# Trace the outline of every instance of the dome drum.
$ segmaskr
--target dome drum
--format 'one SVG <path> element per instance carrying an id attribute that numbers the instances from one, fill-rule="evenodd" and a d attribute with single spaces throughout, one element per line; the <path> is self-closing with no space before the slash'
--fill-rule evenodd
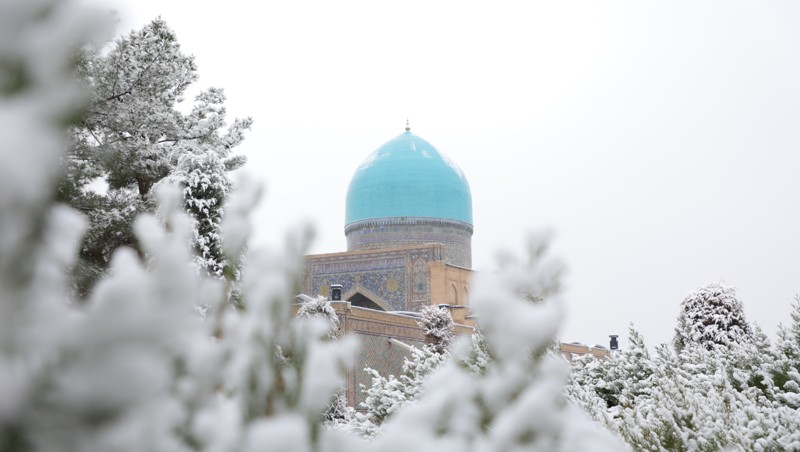
<path id="1" fill-rule="evenodd" d="M 418 217 L 397 217 L 366 220 L 359 221 L 346 226 L 345 231 L 349 251 L 371 250 L 432 243 L 439 243 L 444 245 L 444 261 L 449 264 L 465 268 L 471 268 L 471 238 L 473 231 L 472 225 L 459 221 L 443 219 Z"/>

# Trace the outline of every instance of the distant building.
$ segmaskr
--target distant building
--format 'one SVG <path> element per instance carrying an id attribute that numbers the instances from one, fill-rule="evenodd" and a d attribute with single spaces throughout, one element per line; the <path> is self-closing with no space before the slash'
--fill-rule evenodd
<path id="1" fill-rule="evenodd" d="M 358 384 L 370 385 L 363 367 L 372 367 L 384 375 L 400 373 L 407 350 L 397 343 L 421 346 L 425 335 L 416 324 L 415 313 L 427 305 L 447 305 L 457 325 L 456 333 L 469 334 L 475 325 L 467 307 L 472 263 L 471 240 L 473 232 L 471 191 L 464 173 L 428 142 L 413 134 L 407 126 L 405 132 L 377 149 L 362 162 L 351 179 L 346 200 L 345 232 L 348 251 L 307 256 L 305 264 L 304 294 L 328 296 L 332 285 L 340 292 L 342 303 L 333 303 L 345 331 L 359 336 L 362 344 L 354 370 L 347 377 L 347 400 L 356 405 L 363 400 Z M 569 355 L 580 352 L 579 347 L 570 346 Z"/>

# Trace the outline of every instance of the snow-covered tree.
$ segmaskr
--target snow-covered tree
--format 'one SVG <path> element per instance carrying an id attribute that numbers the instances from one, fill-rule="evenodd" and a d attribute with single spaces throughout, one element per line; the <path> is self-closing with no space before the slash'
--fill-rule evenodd
<path id="1" fill-rule="evenodd" d="M 773 371 L 778 360 L 768 337 L 758 325 L 751 325 L 751 340 L 734 344 L 723 350 L 727 364 L 728 377 L 734 389 L 743 393 L 748 392 L 759 398 L 763 397 L 773 402 L 776 397 L 776 390 L 773 378 Z"/>
<path id="2" fill-rule="evenodd" d="M 800 410 L 800 296 L 797 296 L 792 306 L 791 323 L 788 327 L 783 325 L 778 329 L 778 339 L 775 345 L 775 360 L 772 366 L 772 379 L 776 393 L 776 398 L 784 405 L 790 408 Z"/>
<path id="3" fill-rule="evenodd" d="M 659 348 L 656 360 L 656 367 L 649 393 L 635 410 L 626 409 L 620 412 L 620 429 L 627 442 L 639 450 L 717 450 L 735 448 L 745 450 L 797 450 L 800 446 L 797 433 L 798 421 L 797 413 L 773 405 L 765 398 L 752 391 L 738 391 L 729 377 L 730 360 L 727 352 L 731 346 L 713 345 L 710 350 L 706 345 L 694 344 L 675 355 L 666 345 Z"/>
<path id="4" fill-rule="evenodd" d="M 459 354 L 461 357 L 460 362 L 463 367 L 472 372 L 481 375 L 485 373 L 487 369 L 491 364 L 493 358 L 487 342 L 480 329 L 476 329 L 470 337 L 470 342 L 465 351 Z"/>
<path id="5" fill-rule="evenodd" d="M 365 400 L 359 404 L 364 413 L 359 413 L 352 418 L 353 430 L 368 438 L 377 435 L 382 424 L 388 420 L 394 413 L 423 396 L 425 380 L 445 362 L 451 357 L 446 351 L 439 353 L 435 352 L 432 347 L 426 346 L 422 348 L 410 347 L 410 357 L 405 358 L 401 374 L 397 377 L 393 375 L 383 376 L 373 369 L 369 368 L 364 369 L 371 376 L 371 383 L 369 388 L 364 388 Z"/>
<path id="6" fill-rule="evenodd" d="M 607 398 L 603 398 L 602 390 L 607 388 L 608 375 L 607 362 L 590 355 L 583 355 L 572 358 L 570 376 L 565 389 L 565 394 L 569 401 L 581 409 L 593 419 L 601 424 L 606 425 L 613 433 L 618 431 L 616 416 L 620 405 L 609 405 Z M 618 397 L 611 402 L 618 402 Z"/>
<path id="7" fill-rule="evenodd" d="M 222 218 L 222 207 L 232 186 L 227 174 L 228 170 L 224 162 L 217 153 L 212 150 L 204 149 L 197 152 L 189 151 L 179 157 L 175 175 L 175 179 L 182 183 L 186 209 L 195 220 L 194 237 L 197 265 L 212 275 L 222 278 L 225 268 L 225 264 L 221 244 L 220 226 Z"/>
<path id="8" fill-rule="evenodd" d="M 742 303 L 735 294 L 735 288 L 713 283 L 692 292 L 682 302 L 677 326 L 675 330 L 674 346 L 679 351 L 692 343 L 699 343 L 711 348 L 715 343 L 724 345 L 749 339 L 751 335 L 750 328 L 745 319 Z"/>
<path id="9" fill-rule="evenodd" d="M 364 413 L 357 413 L 351 420 L 351 429 L 365 438 L 371 438 L 378 434 L 380 426 L 397 410 L 409 403 L 404 382 L 392 375 L 385 377 L 375 370 L 367 367 L 365 371 L 370 375 L 371 381 L 369 388 L 362 388 L 365 395 L 365 400 L 359 404 Z"/>
<path id="10" fill-rule="evenodd" d="M 617 395 L 618 403 L 623 406 L 634 406 L 638 398 L 648 393 L 650 384 L 649 379 L 655 372 L 655 367 L 652 361 L 643 337 L 631 324 L 628 331 L 628 347 L 621 352 L 614 354 L 609 364 L 614 370 L 610 372 L 608 376 L 610 380 L 616 380 L 622 382 L 621 390 Z"/>
<path id="11" fill-rule="evenodd" d="M 610 428 L 613 432 L 620 433 L 621 426 L 618 421 L 621 410 L 636 410 L 638 404 L 643 402 L 639 399 L 649 394 L 655 367 L 641 334 L 630 324 L 628 334 L 629 347 L 604 358 L 598 358 L 590 354 L 573 358 L 570 380 L 567 389 L 567 397 L 579 406 L 594 419 Z"/>
<path id="12" fill-rule="evenodd" d="M 185 122 L 186 130 L 183 138 L 178 144 L 184 149 L 179 152 L 174 171 L 168 179 L 181 185 L 184 189 L 185 207 L 195 221 L 195 232 L 194 245 L 197 253 L 196 260 L 198 266 L 214 276 L 221 277 L 226 270 L 226 264 L 221 247 L 220 227 L 223 215 L 223 205 L 233 185 L 227 173 L 241 167 L 246 161 L 243 155 L 232 155 L 232 149 L 240 144 L 244 138 L 244 131 L 250 128 L 252 120 L 248 118 L 244 120 L 238 119 L 224 133 L 220 132 L 225 126 L 224 92 L 217 88 L 211 88 L 197 96 L 193 110 Z M 236 275 L 237 268 L 228 266 L 227 270 Z"/>
<path id="13" fill-rule="evenodd" d="M 453 338 L 454 323 L 451 315 L 448 309 L 438 306 L 426 306 L 420 312 L 421 317 L 417 322 L 420 327 L 425 331 L 426 347 L 436 353 L 442 354 L 447 350 Z"/>
<path id="14" fill-rule="evenodd" d="M 188 86 L 198 78 L 194 57 L 183 53 L 175 35 L 163 20 L 156 19 L 142 29 L 118 40 L 106 51 L 85 47 L 79 60 L 78 73 L 91 95 L 87 107 L 72 128 L 72 142 L 64 159 L 65 174 L 58 191 L 60 200 L 89 214 L 91 227 L 81 247 L 81 259 L 75 273 L 78 292 L 85 295 L 110 262 L 113 251 L 122 246 L 139 247 L 131 227 L 133 219 L 138 213 L 155 211 L 155 204 L 151 195 L 154 186 L 164 180 L 184 186 L 185 206 L 195 220 L 194 244 L 197 251 L 196 263 L 210 274 L 221 277 L 225 265 L 222 259 L 219 229 L 223 202 L 231 187 L 227 172 L 244 164 L 243 156 L 232 156 L 232 149 L 243 140 L 243 132 L 251 126 L 251 119 L 236 120 L 226 129 L 224 94 L 220 89 L 212 88 L 198 95 L 191 113 L 183 114 L 177 108 Z"/>
<path id="15" fill-rule="evenodd" d="M 666 345 L 658 346 L 656 357 L 651 357 L 640 335 L 631 327 L 628 348 L 605 359 L 581 358 L 574 361 L 571 383 L 568 389 L 569 397 L 594 418 L 624 439 L 634 450 L 717 450 L 724 449 L 751 450 L 800 450 L 799 434 L 800 410 L 783 403 L 781 369 L 787 369 L 781 356 L 780 346 L 771 347 L 768 339 L 759 328 L 747 325 L 747 336 L 735 336 L 741 340 L 707 341 L 687 341 L 678 352 Z"/>

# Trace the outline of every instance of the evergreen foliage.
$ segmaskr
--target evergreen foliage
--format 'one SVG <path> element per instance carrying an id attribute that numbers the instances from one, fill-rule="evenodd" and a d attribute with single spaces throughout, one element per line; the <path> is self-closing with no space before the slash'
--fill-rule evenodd
<path id="1" fill-rule="evenodd" d="M 492 354 L 488 344 L 480 329 L 476 329 L 471 336 L 469 345 L 466 349 L 467 351 L 462 353 L 462 357 L 459 362 L 464 368 L 478 375 L 483 375 L 491 364 L 493 360 Z"/>
<path id="2" fill-rule="evenodd" d="M 420 311 L 421 319 L 416 323 L 425 331 L 426 347 L 435 353 L 443 354 L 448 348 L 453 339 L 453 334 L 454 324 L 451 314 L 447 308 L 438 306 L 426 306 Z"/>
<path id="3" fill-rule="evenodd" d="M 776 399 L 784 406 L 800 411 L 800 294 L 792 304 L 791 323 L 788 327 L 782 325 L 779 329 L 777 342 L 775 346 L 772 380 L 777 392 Z"/>
<path id="4" fill-rule="evenodd" d="M 298 310 L 297 315 L 298 318 L 318 318 L 324 320 L 328 326 L 328 338 L 333 339 L 341 337 L 342 333 L 340 329 L 340 321 L 334 309 L 329 300 L 321 296 L 314 299 L 302 303 Z"/>
<path id="5" fill-rule="evenodd" d="M 742 303 L 735 294 L 735 289 L 714 283 L 698 289 L 687 296 L 681 304 L 681 309 L 675 333 L 674 346 L 679 351 L 691 344 L 702 344 L 710 349 L 715 344 L 725 345 L 735 342 L 740 342 L 750 338 L 750 328 L 745 319 Z"/>
<path id="6" fill-rule="evenodd" d="M 199 77 L 193 57 L 183 53 L 174 33 L 162 19 L 156 19 L 143 28 L 117 40 L 107 51 L 88 46 L 80 56 L 77 73 L 90 94 L 87 107 L 71 129 L 72 142 L 63 160 L 64 176 L 58 188 L 58 199 L 86 213 L 91 224 L 81 248 L 81 258 L 75 272 L 78 295 L 85 296 L 108 266 L 114 250 L 126 246 L 141 250 L 132 229 L 133 219 L 142 212 L 154 212 L 156 207 L 152 194 L 153 188 L 163 181 L 180 184 L 184 188 L 185 207 L 195 222 L 193 242 L 196 249 L 196 265 L 212 275 L 222 277 L 225 265 L 221 248 L 220 226 L 223 205 L 232 185 L 227 172 L 242 166 L 244 157 L 232 155 L 232 149 L 243 141 L 243 133 L 253 122 L 249 119 L 238 119 L 226 128 L 225 97 L 221 89 L 212 88 L 199 94 L 190 113 L 184 115 L 178 108 L 186 90 Z"/>
<path id="7" fill-rule="evenodd" d="M 371 376 L 371 384 L 369 388 L 362 388 L 366 396 L 360 407 L 363 411 L 352 417 L 353 430 L 365 437 L 369 438 L 378 434 L 381 426 L 386 421 L 397 411 L 408 404 L 414 402 L 424 394 L 424 381 L 445 362 L 451 357 L 446 351 L 439 353 L 427 345 L 422 348 L 411 347 L 410 357 L 405 358 L 401 375 L 397 377 L 393 375 L 386 377 L 380 375 L 376 370 L 369 368 L 364 369 Z"/>
<path id="8" fill-rule="evenodd" d="M 676 335 L 682 347 L 673 349 L 667 345 L 658 346 L 656 355 L 651 358 L 641 336 L 632 327 L 629 331 L 629 348 L 613 354 L 608 359 L 582 358 L 575 361 L 567 393 L 570 399 L 637 450 L 800 450 L 800 409 L 792 403 L 797 394 L 792 378 L 797 375 L 797 359 L 793 355 L 789 329 L 782 329 L 778 342 L 773 345 L 758 327 L 742 324 L 741 302 L 731 299 L 734 290 L 707 287 L 694 292 L 683 304 Z M 717 299 L 704 309 L 702 300 Z M 686 315 L 687 310 L 707 315 Z M 720 325 L 731 326 L 726 331 Z"/>

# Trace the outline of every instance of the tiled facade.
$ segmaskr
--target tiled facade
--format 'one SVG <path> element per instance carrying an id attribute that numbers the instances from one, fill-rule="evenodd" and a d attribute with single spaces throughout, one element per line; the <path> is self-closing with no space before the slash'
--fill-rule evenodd
<path id="1" fill-rule="evenodd" d="M 423 218 L 404 217 L 361 221 L 347 225 L 348 252 L 306 256 L 303 293 L 313 296 L 321 295 L 328 297 L 331 285 L 342 285 L 342 302 L 332 302 L 346 333 L 354 335 L 360 340 L 360 346 L 354 358 L 355 365 L 347 374 L 346 387 L 348 404 L 357 407 L 366 399 L 361 387 L 370 387 L 371 379 L 364 369 L 369 366 L 384 376 L 401 375 L 404 359 L 410 354 L 402 344 L 418 347 L 424 345 L 424 332 L 413 317 L 398 311 L 419 311 L 422 307 L 434 304 L 450 304 L 457 334 L 472 334 L 474 323 L 466 306 L 470 275 L 472 226 L 458 221 Z M 357 305 L 361 296 L 373 303 L 372 309 Z"/>
<path id="2" fill-rule="evenodd" d="M 357 293 L 361 293 L 379 304 L 384 310 L 413 311 L 431 303 L 430 290 L 430 272 L 429 263 L 442 261 L 444 246 L 440 244 L 428 244 L 399 248 L 316 255 L 307 256 L 305 266 L 304 294 L 327 296 L 330 285 L 335 284 L 342 285 L 343 300 L 347 300 Z"/>
<path id="3" fill-rule="evenodd" d="M 411 217 L 397 217 L 363 220 L 347 225 L 345 229 L 349 251 L 356 251 L 394 248 L 403 246 L 438 243 L 444 245 L 444 261 L 449 264 L 464 268 L 471 268 L 471 239 L 473 232 L 472 225 L 458 221 L 443 219 Z"/>

